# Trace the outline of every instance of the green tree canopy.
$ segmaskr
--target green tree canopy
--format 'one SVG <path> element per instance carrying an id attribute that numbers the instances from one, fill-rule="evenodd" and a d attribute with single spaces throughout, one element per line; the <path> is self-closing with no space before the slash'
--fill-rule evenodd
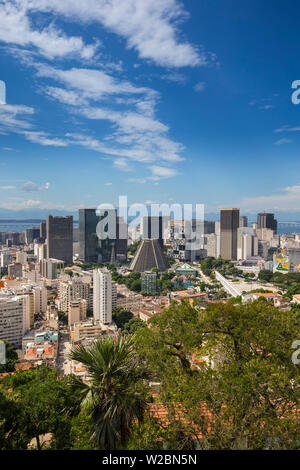
<path id="1" fill-rule="evenodd" d="M 183 440 L 190 436 L 197 440 L 201 434 L 200 445 L 205 448 L 216 449 L 259 449 L 270 448 L 295 449 L 299 447 L 299 440 L 300 425 L 296 413 L 299 402 L 299 370 L 291 360 L 291 347 L 294 340 L 300 337 L 299 318 L 287 312 L 283 312 L 266 303 L 255 302 L 247 304 L 236 303 L 222 304 L 210 304 L 206 310 L 201 310 L 184 303 L 178 305 L 174 304 L 160 315 L 150 319 L 148 330 L 136 332 L 136 345 L 138 352 L 155 375 L 155 380 L 161 383 L 160 398 L 167 408 L 170 418 L 178 411 L 179 403 L 187 425 L 182 431 Z"/>

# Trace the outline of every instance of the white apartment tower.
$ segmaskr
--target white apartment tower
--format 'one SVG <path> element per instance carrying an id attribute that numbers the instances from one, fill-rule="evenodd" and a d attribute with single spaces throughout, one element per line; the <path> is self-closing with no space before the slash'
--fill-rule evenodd
<path id="1" fill-rule="evenodd" d="M 114 288 L 110 271 L 106 269 L 97 269 L 93 271 L 93 313 L 95 321 L 100 321 L 105 324 L 110 324 L 112 321 L 112 308 L 114 293 Z"/>
<path id="2" fill-rule="evenodd" d="M 4 339 L 8 341 L 14 348 L 21 348 L 23 335 L 25 328 L 23 324 L 24 321 L 25 311 L 24 301 L 22 297 L 2 296 L 0 298 L 0 340 Z"/>

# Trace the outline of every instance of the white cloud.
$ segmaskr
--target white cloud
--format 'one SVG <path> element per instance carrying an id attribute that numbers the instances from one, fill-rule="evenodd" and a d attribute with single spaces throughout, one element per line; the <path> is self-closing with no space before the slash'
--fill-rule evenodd
<path id="1" fill-rule="evenodd" d="M 272 105 L 262 105 L 264 106 L 260 106 L 259 109 L 264 110 L 268 110 L 274 108 L 274 106 Z"/>
<path id="2" fill-rule="evenodd" d="M 300 185 L 294 185 L 282 189 L 281 192 L 275 194 L 259 196 L 250 198 L 244 198 L 238 207 L 241 207 L 245 211 L 252 212 L 256 212 L 261 210 L 272 211 L 299 211 L 300 201 Z"/>
<path id="3" fill-rule="evenodd" d="M 204 91 L 204 90 L 206 87 L 207 86 L 205 82 L 200 82 L 198 83 L 194 86 L 194 90 L 198 92 L 200 92 Z"/>
<path id="4" fill-rule="evenodd" d="M 56 88 L 49 88 L 48 91 L 53 94 L 57 93 L 62 95 L 56 97 L 67 101 L 70 104 L 76 96 L 74 92 L 79 91 L 81 100 L 84 99 L 98 100 L 106 96 L 111 95 L 124 94 L 122 95 L 139 94 L 143 94 L 148 93 L 154 95 L 157 93 L 148 88 L 140 87 L 142 88 L 136 87 L 129 82 L 120 80 L 115 78 L 111 75 L 102 70 L 82 68 L 74 68 L 67 70 L 63 70 L 49 66 L 40 63 L 36 63 L 37 73 L 38 76 L 52 78 L 57 80 L 73 90 L 73 94 L 71 98 L 68 95 L 66 99 L 62 94 L 63 91 Z"/>
<path id="5" fill-rule="evenodd" d="M 283 139 L 280 139 L 274 143 L 275 145 L 279 146 L 285 144 L 291 143 L 294 141 L 291 139 L 285 138 L 281 138 Z"/>
<path id="6" fill-rule="evenodd" d="M 158 166 L 154 166 L 156 165 L 149 167 L 154 177 L 161 178 L 167 178 L 172 177 L 178 175 L 178 171 L 176 169 Z"/>
<path id="7" fill-rule="evenodd" d="M 123 171 L 131 171 L 131 169 L 129 165 L 127 160 L 124 158 L 119 158 L 114 160 L 114 166 L 120 170 Z"/>
<path id="8" fill-rule="evenodd" d="M 274 131 L 275 133 L 288 132 L 296 132 L 300 131 L 300 126 L 292 127 L 286 126 L 284 126 L 275 130 Z"/>
<path id="9" fill-rule="evenodd" d="M 188 15 L 181 2 L 174 0 L 153 0 L 149 1 L 141 0 L 84 0 L 28 0 L 18 0 L 19 4 L 25 5 L 32 11 L 43 11 L 63 15 L 70 20 L 76 20 L 88 24 L 94 22 L 98 22 L 108 30 L 118 34 L 126 40 L 127 48 L 136 50 L 141 59 L 150 59 L 158 65 L 170 67 L 178 67 L 206 65 L 214 60 L 214 56 L 204 51 L 201 47 L 197 48 L 181 38 L 179 30 L 179 22 L 187 19 Z"/>
<path id="10" fill-rule="evenodd" d="M 111 132 L 101 141 L 90 136 L 76 133 L 68 133 L 61 145 L 76 144 L 107 155 L 130 159 L 138 162 L 151 163 L 162 161 L 167 162 L 178 162 L 184 159 L 181 154 L 184 149 L 182 145 L 169 138 L 169 127 L 155 117 L 155 110 L 159 95 L 156 91 L 146 87 L 137 87 L 128 82 L 114 77 L 106 72 L 92 69 L 73 68 L 69 70 L 62 70 L 40 64 L 35 64 L 39 76 L 52 78 L 63 84 L 65 88 L 51 87 L 46 88 L 47 95 L 66 105 L 72 115 L 76 114 L 90 120 L 100 121 L 105 120 L 111 123 Z M 117 167 L 124 168 L 117 164 Z"/>
<path id="11" fill-rule="evenodd" d="M 9 190 L 16 189 L 16 187 L 14 186 L 0 186 L 0 190 Z"/>
<path id="12" fill-rule="evenodd" d="M 33 209 L 62 210 L 66 210 L 66 207 L 64 205 L 52 203 L 50 202 L 45 202 L 38 200 L 34 200 L 30 199 L 26 200 L 22 199 L 16 199 L 12 201 L 6 201 L 0 202 L 0 208 L 14 211 L 29 209 Z M 72 210 L 76 208 L 71 208 L 73 209 L 69 209 L 67 210 Z"/>
<path id="13" fill-rule="evenodd" d="M 35 183 L 31 181 L 28 181 L 21 186 L 21 191 L 26 192 L 34 192 L 44 190 L 48 190 L 50 187 L 50 183 L 48 182 L 43 186 L 39 186 Z"/>
<path id="14" fill-rule="evenodd" d="M 31 142 L 36 143 L 43 146 L 49 146 L 64 147 L 68 145 L 68 143 L 62 139 L 49 137 L 49 135 L 43 132 L 33 131 L 29 132 L 25 131 L 23 133 L 27 139 Z"/>
<path id="15" fill-rule="evenodd" d="M 107 182 L 103 184 L 106 186 L 112 186 L 113 183 L 111 182 Z"/>
<path id="16" fill-rule="evenodd" d="M 186 83 L 187 79 L 187 78 L 184 74 L 177 72 L 171 72 L 167 74 L 161 76 L 161 78 L 168 81 L 173 82 L 180 84 L 182 84 Z"/>
<path id="17" fill-rule="evenodd" d="M 32 47 L 42 55 L 50 59 L 60 57 L 64 57 L 71 54 L 76 54 L 83 59 L 89 59 L 94 56 L 99 43 L 91 45 L 85 45 L 81 37 L 67 36 L 51 22 L 46 27 L 42 28 L 34 27 L 32 20 L 28 15 L 29 1 L 25 0 L 9 0 L 11 1 L 4 0 L 0 6 L 0 41 L 22 47 L 28 48 Z"/>
<path id="18" fill-rule="evenodd" d="M 3 133 L 19 131 L 25 129 L 30 129 L 32 126 L 32 124 L 26 120 L 30 116 L 34 115 L 34 109 L 31 107 L 19 105 L 11 105 L 8 104 L 0 106 L 0 133 Z"/>

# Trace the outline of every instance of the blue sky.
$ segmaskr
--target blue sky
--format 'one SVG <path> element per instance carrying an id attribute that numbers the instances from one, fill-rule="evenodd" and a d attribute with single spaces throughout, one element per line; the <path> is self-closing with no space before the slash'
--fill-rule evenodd
<path id="1" fill-rule="evenodd" d="M 0 214 L 53 212 L 57 210 L 73 212 L 79 207 L 93 207 L 104 202 L 116 202 L 119 194 L 128 196 L 129 202 L 204 203 L 209 214 L 222 207 L 240 207 L 242 213 L 254 213 L 265 209 L 274 211 L 281 217 L 288 214 L 300 216 L 300 107 L 291 102 L 292 82 L 300 78 L 299 21 L 300 6 L 295 1 L 227 0 L 150 0 L 9 0 L 0 1 L 0 77 L 7 85 L 6 105 L 0 106 Z"/>

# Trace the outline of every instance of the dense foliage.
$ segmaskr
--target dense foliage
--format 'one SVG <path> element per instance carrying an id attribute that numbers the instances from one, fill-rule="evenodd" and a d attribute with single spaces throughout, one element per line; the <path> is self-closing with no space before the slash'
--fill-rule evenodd
<path id="1" fill-rule="evenodd" d="M 100 339 L 91 346 L 73 349 L 71 355 L 72 359 L 82 363 L 87 369 L 90 380 L 86 383 L 76 376 L 60 377 L 52 369 L 40 368 L 3 377 L 0 381 L 0 449 L 27 449 L 29 444 L 39 448 L 44 448 L 41 437 L 50 434 L 50 442 L 46 445 L 51 449 L 158 449 L 163 448 L 185 450 L 197 448 L 214 449 L 299 449 L 300 422 L 299 415 L 300 368 L 292 360 L 292 344 L 300 338 L 300 307 L 287 312 L 276 309 L 270 303 L 259 301 L 243 304 L 240 299 L 231 299 L 225 304 L 209 304 L 205 310 L 192 306 L 188 302 L 174 303 L 161 314 L 153 317 L 145 324 L 135 317 L 124 323 L 123 334 L 119 339 Z M 151 410 L 155 406 L 164 411 L 160 420 Z M 154 393 L 150 393 L 149 381 L 157 385 Z"/>

